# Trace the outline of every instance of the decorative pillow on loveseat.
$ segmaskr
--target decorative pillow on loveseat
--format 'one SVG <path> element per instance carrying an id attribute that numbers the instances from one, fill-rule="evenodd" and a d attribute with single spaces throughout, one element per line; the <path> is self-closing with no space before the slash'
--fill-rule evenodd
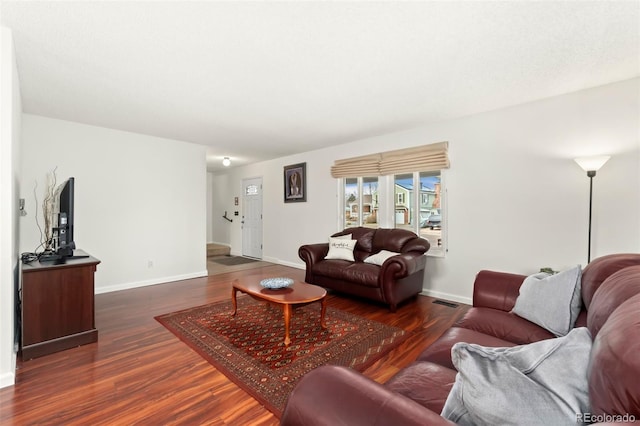
<path id="1" fill-rule="evenodd" d="M 520 292 L 512 312 L 544 328 L 558 336 L 564 336 L 572 329 L 580 312 L 582 303 L 581 292 L 581 269 L 579 265 L 571 269 L 557 274 L 537 273 L 526 278 L 520 288 Z"/>
<path id="2" fill-rule="evenodd" d="M 329 249 L 328 253 L 325 257 L 326 260 L 333 259 L 338 259 L 343 260 L 354 261 L 353 251 L 358 240 L 348 239 L 341 237 L 329 237 Z"/>
<path id="3" fill-rule="evenodd" d="M 364 263 L 368 263 L 373 264 L 380 266 L 389 258 L 397 255 L 401 253 L 399 253 L 386 250 L 381 250 L 381 251 L 374 255 L 372 255 L 364 259 Z"/>
<path id="4" fill-rule="evenodd" d="M 458 371 L 454 385 L 449 394 L 441 415 L 459 425 L 546 425 L 577 424 L 578 414 L 590 412 L 587 372 L 592 342 L 588 329 L 583 327 L 574 329 L 564 337 L 549 339 L 525 345 L 506 348 L 494 348 L 466 343 L 456 343 L 452 349 L 452 361 Z"/>

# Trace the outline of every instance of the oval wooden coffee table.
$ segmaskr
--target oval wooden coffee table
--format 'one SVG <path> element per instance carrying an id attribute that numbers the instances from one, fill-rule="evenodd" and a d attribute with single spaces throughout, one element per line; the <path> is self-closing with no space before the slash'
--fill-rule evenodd
<path id="1" fill-rule="evenodd" d="M 284 343 L 287 347 L 290 343 L 290 323 L 292 311 L 292 306 L 313 303 L 311 302 L 321 301 L 321 316 L 320 321 L 322 328 L 327 328 L 324 320 L 326 309 L 326 290 L 321 287 L 297 281 L 289 287 L 280 289 L 268 289 L 261 286 L 259 281 L 263 278 L 248 278 L 241 280 L 234 280 L 232 284 L 232 289 L 231 296 L 233 307 L 232 317 L 236 315 L 237 305 L 236 293 L 239 291 L 260 300 L 283 306 L 284 316 L 285 334 Z"/>

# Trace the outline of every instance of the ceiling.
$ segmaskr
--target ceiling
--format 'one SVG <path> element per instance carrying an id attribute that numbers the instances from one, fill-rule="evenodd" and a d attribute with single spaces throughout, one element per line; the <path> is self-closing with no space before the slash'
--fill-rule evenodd
<path id="1" fill-rule="evenodd" d="M 21 2 L 3 0 L 0 4 L 1 24 L 13 30 L 24 112 L 66 120 L 207 145 L 209 170 L 220 170 L 222 157 L 229 156 L 235 166 L 297 153 L 418 126 L 422 124 L 482 112 L 640 76 L 640 1 L 446 2 L 425 1 L 347 2 L 342 1 L 240 2 L 143 1 Z"/>

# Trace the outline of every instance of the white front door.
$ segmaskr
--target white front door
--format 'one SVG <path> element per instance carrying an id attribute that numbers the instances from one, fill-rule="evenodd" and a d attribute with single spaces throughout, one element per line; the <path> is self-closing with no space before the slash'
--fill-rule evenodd
<path id="1" fill-rule="evenodd" d="M 252 179 L 243 179 L 243 205 L 242 228 L 242 236 L 243 240 L 242 249 L 242 255 L 248 257 L 262 259 L 262 178 L 254 178 Z"/>

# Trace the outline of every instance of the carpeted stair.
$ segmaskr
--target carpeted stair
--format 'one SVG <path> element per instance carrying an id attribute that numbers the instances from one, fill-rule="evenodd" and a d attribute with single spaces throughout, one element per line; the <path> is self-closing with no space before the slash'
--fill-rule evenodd
<path id="1" fill-rule="evenodd" d="M 218 244 L 212 243 L 208 243 L 207 246 L 207 257 L 218 256 L 229 256 L 230 254 L 230 247 L 225 245 Z"/>

